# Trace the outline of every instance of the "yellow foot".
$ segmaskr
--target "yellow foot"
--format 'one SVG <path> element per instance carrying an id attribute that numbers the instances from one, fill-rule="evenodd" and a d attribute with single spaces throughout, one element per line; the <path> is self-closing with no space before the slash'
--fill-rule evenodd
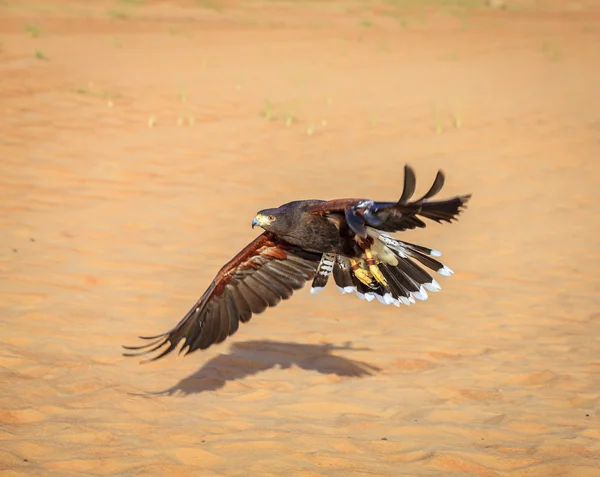
<path id="1" fill-rule="evenodd" d="M 370 249 L 365 250 L 365 254 L 367 258 L 367 263 L 369 267 L 370 273 L 373 277 L 378 282 L 385 287 L 387 286 L 387 282 L 383 274 L 379 268 L 372 254 Z"/>
<path id="2" fill-rule="evenodd" d="M 361 267 L 359 262 L 354 259 L 350 258 L 350 262 L 355 276 L 364 284 L 371 287 L 373 281 L 373 277 L 369 271 Z"/>

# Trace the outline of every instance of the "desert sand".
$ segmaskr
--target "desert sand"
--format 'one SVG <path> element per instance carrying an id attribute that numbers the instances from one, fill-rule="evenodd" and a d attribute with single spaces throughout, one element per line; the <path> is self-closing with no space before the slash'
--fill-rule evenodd
<path id="1" fill-rule="evenodd" d="M 590 1 L 508 1 L 505 9 L 479 7 L 477 2 L 365 2 L 143 1 L 107 2 L 6 0 L 0 3 L 0 289 L 1 303 L 0 472 L 4 476 L 484 476 L 600 476 L 600 164 L 600 4 Z M 223 344 L 183 357 L 174 355 L 149 365 L 121 355 L 121 344 L 138 344 L 137 336 L 160 333 L 173 327 L 206 288 L 219 268 L 258 233 L 249 226 L 257 210 L 297 199 L 351 197 L 395 200 L 401 191 L 404 162 L 416 168 L 419 193 L 426 190 L 439 167 L 447 174 L 443 197 L 472 192 L 473 200 L 458 222 L 405 233 L 404 239 L 439 249 L 455 276 L 438 278 L 443 290 L 415 306 L 396 308 L 340 295 L 333 285 L 314 297 L 304 288 L 290 300 L 254 318 Z"/>

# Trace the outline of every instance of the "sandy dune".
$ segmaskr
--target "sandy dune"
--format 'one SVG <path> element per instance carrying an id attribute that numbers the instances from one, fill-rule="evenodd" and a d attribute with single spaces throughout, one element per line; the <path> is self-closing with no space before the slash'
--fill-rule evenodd
<path id="1" fill-rule="evenodd" d="M 164 475 L 189 476 L 600 476 L 600 211 L 600 8 L 593 2 L 510 2 L 507 10 L 447 6 L 416 9 L 415 2 L 176 2 L 25 2 L 0 1 L 0 282 L 2 341 L 0 352 L 0 472 L 3 476 Z M 249 226 L 255 211 L 295 199 L 364 196 L 387 201 L 399 196 L 404 162 L 414 165 L 421 192 L 442 167 L 448 176 L 444 195 L 473 192 L 472 204 L 457 224 L 432 227 L 405 235 L 407 240 L 438 248 L 456 276 L 438 279 L 444 290 L 417 306 L 398 309 L 339 295 L 333 286 L 314 297 L 306 289 L 240 328 L 236 336 L 207 351 L 144 365 L 121 356 L 121 344 L 136 344 L 138 334 L 157 334 L 173 326 L 203 291 L 221 265 L 257 234 Z"/>

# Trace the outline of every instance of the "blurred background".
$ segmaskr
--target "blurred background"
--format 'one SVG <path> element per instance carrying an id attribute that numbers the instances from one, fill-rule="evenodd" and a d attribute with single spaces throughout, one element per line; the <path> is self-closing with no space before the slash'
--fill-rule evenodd
<path id="1" fill-rule="evenodd" d="M 593 476 L 600 465 L 600 341 L 600 260 L 598 249 L 600 182 L 600 2 L 591 0 L 153 1 L 0 0 L 0 323 L 3 329 L 0 350 L 0 470 L 4 475 L 353 476 Z M 123 359 L 120 346 L 171 329 L 201 295 L 222 265 L 258 234 L 249 227 L 256 211 L 298 199 L 353 197 L 394 200 L 400 196 L 404 163 L 416 168 L 418 193 L 427 189 L 440 167 L 448 179 L 440 197 L 473 192 L 471 203 L 458 222 L 405 233 L 403 239 L 441 250 L 444 261 L 457 274 L 438 278 L 443 291 L 412 307 L 395 308 L 340 295 L 333 286 L 314 297 L 305 289 L 241 327 L 236 335 L 209 350 L 141 366 L 138 359 Z"/>

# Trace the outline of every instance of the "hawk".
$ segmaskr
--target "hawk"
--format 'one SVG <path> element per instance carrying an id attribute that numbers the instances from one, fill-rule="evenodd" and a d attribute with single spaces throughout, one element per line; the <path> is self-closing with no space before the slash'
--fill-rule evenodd
<path id="1" fill-rule="evenodd" d="M 404 171 L 404 188 L 397 202 L 380 202 L 364 199 L 306 200 L 289 202 L 279 207 L 261 210 L 252 220 L 252 227 L 258 226 L 265 231 L 223 266 L 201 297 L 175 327 L 165 333 L 151 337 L 139 337 L 150 342 L 141 346 L 124 346 L 127 356 L 140 356 L 148 353 L 159 352 L 150 361 L 159 359 L 172 352 L 183 341 L 179 352 L 189 353 L 222 342 L 237 331 L 240 323 L 248 322 L 254 314 L 258 314 L 286 299 L 312 279 L 310 294 L 316 294 L 323 290 L 331 276 L 342 295 L 350 293 L 368 301 L 376 299 L 384 304 L 409 305 L 428 298 L 428 292 L 438 292 L 441 288 L 428 269 L 449 277 L 454 272 L 435 258 L 441 256 L 440 251 L 391 237 L 390 233 L 426 227 L 425 218 L 439 223 L 455 221 L 470 199 L 471 194 L 438 201 L 429 200 L 443 188 L 445 177 L 440 169 L 428 192 L 417 200 L 410 201 L 415 191 L 416 181 L 413 169 L 406 164 Z"/>

